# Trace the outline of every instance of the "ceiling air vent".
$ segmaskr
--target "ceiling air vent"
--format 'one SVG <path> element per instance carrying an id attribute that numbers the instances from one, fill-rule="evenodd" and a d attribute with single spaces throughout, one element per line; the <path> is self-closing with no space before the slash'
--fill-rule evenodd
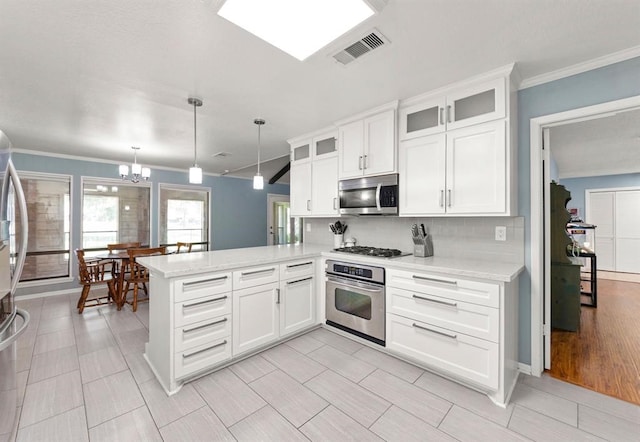
<path id="1" fill-rule="evenodd" d="M 334 59 L 344 65 L 348 64 L 360 57 L 372 51 L 389 43 L 389 42 L 377 29 L 372 31 L 357 41 L 353 43 L 344 49 L 338 52 L 333 55 Z"/>
<path id="2" fill-rule="evenodd" d="M 213 158 L 219 157 L 220 158 L 224 158 L 232 155 L 228 152 L 219 152 L 212 155 Z"/>

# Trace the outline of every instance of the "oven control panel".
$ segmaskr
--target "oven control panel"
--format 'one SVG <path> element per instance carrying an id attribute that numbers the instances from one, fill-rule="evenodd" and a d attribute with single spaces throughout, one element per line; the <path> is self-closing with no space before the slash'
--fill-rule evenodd
<path id="1" fill-rule="evenodd" d="M 371 266 L 360 264 L 327 260 L 326 263 L 326 270 L 327 274 L 350 276 L 358 279 L 378 283 L 383 285 L 385 281 L 384 274 L 384 268 Z"/>

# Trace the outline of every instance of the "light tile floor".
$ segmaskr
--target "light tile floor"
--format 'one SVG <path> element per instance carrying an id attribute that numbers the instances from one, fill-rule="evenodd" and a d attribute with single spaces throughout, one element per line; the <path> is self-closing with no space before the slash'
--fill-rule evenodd
<path id="1" fill-rule="evenodd" d="M 76 297 L 67 295 L 19 301 L 18 306 L 30 311 L 33 323 L 18 342 L 19 392 L 21 407 L 17 441 L 119 441 L 303 440 L 356 441 L 383 440 L 503 441 L 507 440 L 576 441 L 587 440 L 640 441 L 640 407 L 547 377 L 538 378 L 522 375 L 507 409 L 494 406 L 486 396 L 324 329 L 318 329 L 183 386 L 179 393 L 168 398 L 141 357 L 148 334 L 148 304 L 141 304 L 135 314 L 128 307 L 119 312 L 111 306 L 86 309 L 82 316 L 75 312 Z"/>

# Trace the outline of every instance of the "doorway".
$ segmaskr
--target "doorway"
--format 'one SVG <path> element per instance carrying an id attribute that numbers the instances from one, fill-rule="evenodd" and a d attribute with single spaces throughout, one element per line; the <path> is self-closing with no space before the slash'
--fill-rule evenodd
<path id="1" fill-rule="evenodd" d="M 267 245 L 273 245 L 294 244 L 302 241 L 302 222 L 300 218 L 292 218 L 290 214 L 290 197 L 287 195 L 273 194 L 268 194 L 267 211 Z"/>
<path id="2" fill-rule="evenodd" d="M 640 96 L 627 99 L 531 119 L 531 262 L 532 358 L 531 362 L 532 374 L 539 375 L 545 368 L 550 370 L 552 360 L 551 299 L 549 251 L 550 247 L 548 198 L 551 178 L 555 164 L 551 155 L 553 151 L 553 139 L 548 130 L 570 124 L 591 120 L 595 120 L 625 112 L 640 109 Z M 586 323 L 591 320 L 602 319 L 606 316 L 598 303 L 599 308 L 590 310 L 588 314 L 584 315 L 585 307 L 580 321 Z M 636 292 L 640 286 L 621 287 L 602 282 L 602 286 L 619 294 L 627 291 Z M 603 358 L 592 364 L 600 367 L 604 364 L 616 364 L 609 358 Z M 600 384 L 605 384 L 615 369 L 610 365 Z M 637 382 L 638 373 L 626 373 L 633 381 Z M 618 334 L 621 348 L 623 339 L 628 339 L 628 334 Z M 589 385 L 582 385 L 597 390 L 599 386 Z M 613 324 L 616 319 L 608 318 Z M 564 345 L 566 342 L 554 341 Z M 580 384 L 580 380 L 571 381 Z M 606 171 L 612 175 L 616 172 Z M 615 395 L 609 391 L 604 393 Z M 602 293 L 599 289 L 599 299 Z"/>

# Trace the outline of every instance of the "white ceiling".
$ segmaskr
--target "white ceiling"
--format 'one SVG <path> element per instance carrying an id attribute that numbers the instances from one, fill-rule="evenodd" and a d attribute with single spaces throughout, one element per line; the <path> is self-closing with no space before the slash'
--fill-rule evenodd
<path id="1" fill-rule="evenodd" d="M 584 121 L 567 124 L 550 128 L 550 134 L 551 154 L 556 162 L 560 178 L 583 177 L 633 173 L 640 173 L 640 109 L 635 109 Z"/>
<path id="2" fill-rule="evenodd" d="M 287 139 L 328 126 L 335 121 L 392 100 L 405 98 L 515 62 L 524 79 L 640 45 L 640 3 L 636 0 L 390 0 L 381 12 L 302 63 L 216 15 L 222 0 L 55 0 L 3 0 L 0 15 L 0 126 L 19 149 L 92 157 L 114 161 L 132 161 L 131 145 L 140 146 L 140 163 L 186 170 L 193 163 L 193 109 L 186 103 L 189 96 L 203 98 L 204 106 L 198 109 L 198 162 L 207 174 L 245 168 L 256 163 L 257 130 L 252 120 L 258 116 L 267 120 L 262 132 L 263 160 L 288 154 Z M 345 67 L 335 63 L 331 55 L 375 27 L 392 43 Z M 232 154 L 224 158 L 213 158 L 218 151 Z"/>

